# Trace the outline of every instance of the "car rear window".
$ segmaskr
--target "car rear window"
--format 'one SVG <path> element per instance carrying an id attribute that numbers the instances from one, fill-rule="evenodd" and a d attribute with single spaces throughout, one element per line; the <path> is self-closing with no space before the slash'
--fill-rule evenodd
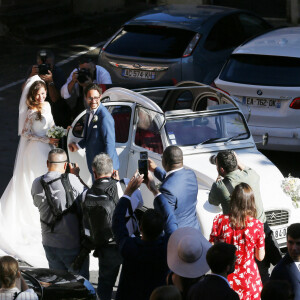
<path id="1" fill-rule="evenodd" d="M 275 56 L 257 55 L 252 55 L 240 54 L 238 55 L 232 55 L 230 59 L 225 66 L 220 75 L 220 79 L 226 81 L 238 83 L 254 85 L 277 86 L 300 86 L 300 58 Z"/>
<path id="2" fill-rule="evenodd" d="M 178 58 L 182 56 L 189 43 L 195 34 L 195 32 L 176 28 L 170 28 L 159 26 L 125 26 L 121 31 L 111 42 L 106 48 L 105 51 L 112 54 L 140 57 L 155 58 Z"/>

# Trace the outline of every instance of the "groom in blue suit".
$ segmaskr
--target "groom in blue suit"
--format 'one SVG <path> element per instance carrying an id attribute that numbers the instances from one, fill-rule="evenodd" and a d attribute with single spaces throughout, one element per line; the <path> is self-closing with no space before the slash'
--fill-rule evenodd
<path id="1" fill-rule="evenodd" d="M 172 207 L 178 223 L 178 227 L 192 227 L 198 229 L 200 228 L 196 213 L 196 209 L 198 189 L 197 179 L 195 174 L 192 170 L 183 168 L 183 155 L 182 150 L 177 146 L 173 145 L 168 147 L 163 151 L 162 164 L 164 170 L 156 166 L 156 164 L 149 158 L 149 170 L 153 172 L 156 178 L 162 182 L 159 190 L 162 197 L 166 198 L 169 203 Z"/>
<path id="2" fill-rule="evenodd" d="M 69 144 L 69 151 L 74 152 L 81 148 L 86 148 L 86 154 L 87 164 L 90 172 L 93 176 L 92 165 L 92 161 L 96 155 L 103 152 L 108 154 L 113 161 L 113 166 L 114 170 L 119 170 L 119 160 L 115 146 L 115 132 L 114 119 L 105 107 L 100 102 L 102 91 L 98 85 L 94 84 L 90 84 L 85 88 L 84 92 L 89 108 L 87 112 L 84 129 L 84 138 L 77 144 L 73 142 Z"/>
<path id="3" fill-rule="evenodd" d="M 291 284 L 295 300 L 300 298 L 300 223 L 294 223 L 288 227 L 287 232 L 287 246 L 288 252 L 279 262 L 275 267 L 272 272 L 270 280 L 286 280 Z"/>

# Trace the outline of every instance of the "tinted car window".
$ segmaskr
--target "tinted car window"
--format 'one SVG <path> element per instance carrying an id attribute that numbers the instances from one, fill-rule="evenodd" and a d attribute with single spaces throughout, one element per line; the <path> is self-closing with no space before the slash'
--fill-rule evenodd
<path id="1" fill-rule="evenodd" d="M 272 86 L 300 86 L 300 59 L 296 58 L 275 56 L 253 55 L 248 55 L 233 55 L 228 62 L 220 75 L 220 79 L 226 81 L 246 84 Z"/>
<path id="2" fill-rule="evenodd" d="M 212 29 L 205 42 L 204 46 L 206 50 L 213 51 L 217 51 L 232 48 L 237 46 L 243 42 L 243 36 L 241 31 L 237 24 L 236 20 L 235 20 L 234 16 L 226 16 L 216 23 Z"/>
<path id="3" fill-rule="evenodd" d="M 117 106 L 110 106 L 106 107 L 111 114 L 114 119 L 115 125 L 115 141 L 118 143 L 126 143 L 128 140 L 130 126 L 131 116 L 131 108 L 128 106 L 123 106 L 119 105 Z"/>
<path id="4" fill-rule="evenodd" d="M 84 127 L 86 116 L 86 114 L 84 114 L 76 123 L 73 129 L 72 128 L 72 133 L 75 137 L 79 138 L 83 138 L 84 132 Z"/>
<path id="5" fill-rule="evenodd" d="M 273 27 L 269 25 L 269 24 L 260 18 L 256 17 L 252 15 L 244 14 L 238 14 L 237 17 L 244 34 L 245 39 L 247 39 L 264 31 Z"/>
<path id="6" fill-rule="evenodd" d="M 117 35 L 107 47 L 105 51 L 112 54 L 141 57 L 160 58 L 177 58 L 182 56 L 184 51 L 195 34 L 195 32 L 174 28 L 169 28 L 158 26 L 125 26 L 121 32 Z"/>
<path id="7" fill-rule="evenodd" d="M 135 143 L 136 145 L 152 151 L 157 153 L 162 154 L 163 148 L 162 142 L 159 130 L 162 124 L 159 123 L 160 118 L 159 116 L 160 114 L 142 107 L 138 107 L 136 113 L 138 117 L 137 128 L 135 138 Z"/>

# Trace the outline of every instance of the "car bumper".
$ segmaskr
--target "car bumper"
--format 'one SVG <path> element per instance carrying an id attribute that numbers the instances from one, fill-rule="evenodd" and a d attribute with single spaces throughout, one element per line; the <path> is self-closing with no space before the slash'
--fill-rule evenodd
<path id="1" fill-rule="evenodd" d="M 261 127 L 249 125 L 250 130 L 256 143 L 258 148 L 261 149 L 271 150 L 284 151 L 296 152 L 300 151 L 300 128 L 281 128 Z M 268 142 L 264 147 L 262 144 L 262 136 L 267 132 L 269 137 Z"/>

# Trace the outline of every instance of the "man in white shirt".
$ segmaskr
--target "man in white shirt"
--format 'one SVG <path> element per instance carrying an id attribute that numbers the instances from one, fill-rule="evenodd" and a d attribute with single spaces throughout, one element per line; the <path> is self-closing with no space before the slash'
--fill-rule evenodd
<path id="1" fill-rule="evenodd" d="M 62 98 L 67 99 L 67 101 L 72 108 L 72 115 L 73 119 L 81 112 L 87 107 L 84 101 L 84 96 L 83 89 L 88 85 L 92 83 L 97 84 L 101 86 L 112 83 L 110 75 L 108 71 L 102 67 L 94 64 L 93 60 L 88 56 L 81 56 L 78 63 L 78 68 L 75 68 L 71 73 L 66 82 L 61 89 L 61 94 Z"/>

